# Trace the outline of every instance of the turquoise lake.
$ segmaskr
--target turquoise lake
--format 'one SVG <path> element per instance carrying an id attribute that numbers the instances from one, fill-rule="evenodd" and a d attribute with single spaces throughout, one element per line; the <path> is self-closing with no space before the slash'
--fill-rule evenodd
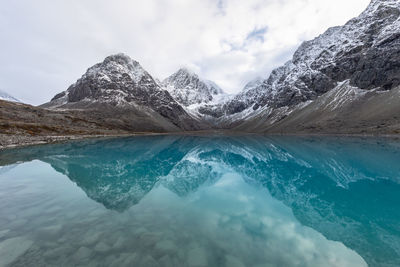
<path id="1" fill-rule="evenodd" d="M 400 266 L 400 140 L 386 138 L 318 137 L 212 136 L 173 136 L 169 135 L 90 140 L 5 150 L 0 153 L 0 266 L 257 266 Z"/>

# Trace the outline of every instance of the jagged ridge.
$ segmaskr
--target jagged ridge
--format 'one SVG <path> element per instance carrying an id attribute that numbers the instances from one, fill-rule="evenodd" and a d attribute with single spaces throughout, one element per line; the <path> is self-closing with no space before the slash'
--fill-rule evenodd
<path id="1" fill-rule="evenodd" d="M 269 106 L 275 108 L 295 105 L 305 101 L 312 100 L 334 88 L 338 82 L 350 79 L 350 85 L 363 89 L 370 89 L 379 88 L 383 90 L 390 90 L 400 84 L 400 34 L 398 30 L 400 26 L 400 1 L 390 1 L 374 0 L 360 16 L 351 20 L 343 26 L 333 27 L 313 40 L 304 42 L 295 53 L 292 59 L 283 66 L 274 70 L 267 79 L 254 81 L 247 85 L 248 89 L 241 92 L 223 108 L 227 114 L 237 113 L 251 107 L 255 110 L 261 107 Z"/>

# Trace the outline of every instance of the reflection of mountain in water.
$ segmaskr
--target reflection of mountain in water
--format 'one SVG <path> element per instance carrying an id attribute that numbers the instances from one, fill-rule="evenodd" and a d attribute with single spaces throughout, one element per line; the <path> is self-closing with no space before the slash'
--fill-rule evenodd
<path id="1" fill-rule="evenodd" d="M 400 204 L 400 167 L 398 163 L 400 159 L 398 144 L 383 143 L 371 140 L 345 139 L 297 140 L 293 139 L 279 140 L 273 144 L 282 152 L 286 152 L 287 158 L 273 159 L 266 168 L 270 167 L 271 171 L 264 177 L 258 176 L 257 182 L 268 188 L 272 195 L 291 207 L 297 219 L 303 224 L 309 226 L 325 235 L 328 239 L 340 241 L 350 248 L 355 250 L 372 266 L 384 266 L 382 262 L 393 264 L 387 266 L 400 266 L 400 212 L 398 208 Z"/>
<path id="2" fill-rule="evenodd" d="M 89 197 L 101 203 L 107 208 L 122 211 L 139 202 L 154 186 L 160 176 L 167 175 L 175 164 L 185 155 L 186 151 L 173 145 L 176 138 L 157 139 L 150 147 L 145 138 L 139 138 L 138 140 L 134 139 L 130 141 L 119 142 L 115 142 L 111 140 L 84 146 L 74 150 L 73 154 L 47 157 L 43 160 L 49 163 L 58 171 L 66 175 L 80 187 L 84 190 Z"/>
<path id="3" fill-rule="evenodd" d="M 246 182 L 267 188 L 275 198 L 279 199 L 292 208 L 295 215 L 300 222 L 317 230 L 330 239 L 340 241 L 357 252 L 371 265 L 381 265 L 383 261 L 396 265 L 400 264 L 400 184 L 400 148 L 398 142 L 387 140 L 348 138 L 253 137 L 209 137 L 160 136 L 156 137 L 142 137 L 78 142 L 48 146 L 40 146 L 7 151 L 0 154 L 0 162 L 23 161 L 38 159 L 49 163 L 58 171 L 66 175 L 87 193 L 90 198 L 103 204 L 106 208 L 123 211 L 136 204 L 157 184 L 162 184 L 181 197 L 188 195 L 201 186 L 212 184 L 228 171 L 240 174 Z"/>

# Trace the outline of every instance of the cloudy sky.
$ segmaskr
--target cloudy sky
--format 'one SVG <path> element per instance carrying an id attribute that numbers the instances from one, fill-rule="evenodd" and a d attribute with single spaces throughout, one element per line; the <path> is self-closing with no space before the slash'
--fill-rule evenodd
<path id="1" fill-rule="evenodd" d="M 0 54 L 0 89 L 28 103 L 39 104 L 46 102 L 56 93 L 64 90 L 84 73 L 87 68 L 113 53 L 124 52 L 137 61 L 156 78 L 163 79 L 182 66 L 190 68 L 201 76 L 216 81 L 226 92 L 235 93 L 241 90 L 246 82 L 258 76 L 267 77 L 271 70 L 290 59 L 294 51 L 302 41 L 314 38 L 331 26 L 340 25 L 362 12 L 368 4 L 370 0 L 178 0 L 112 0 L 22 0 L 14 1 L 0 0 L 1 5 L 0 14 L 1 49 Z"/>

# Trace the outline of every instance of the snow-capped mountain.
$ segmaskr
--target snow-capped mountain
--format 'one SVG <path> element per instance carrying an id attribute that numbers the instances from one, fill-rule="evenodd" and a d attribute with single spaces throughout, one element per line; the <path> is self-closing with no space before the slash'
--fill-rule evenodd
<path id="1" fill-rule="evenodd" d="M 364 122 L 364 126 L 372 127 L 382 123 L 399 125 L 396 115 L 398 110 L 392 103 L 400 103 L 400 97 L 396 90 L 400 84 L 400 36 L 399 32 L 400 24 L 400 1 L 394 0 L 385 1 L 381 0 L 373 0 L 365 11 L 358 17 L 351 20 L 343 26 L 331 27 L 324 33 L 312 40 L 304 42 L 297 50 L 292 59 L 280 67 L 272 71 L 268 78 L 258 78 L 248 83 L 241 92 L 223 102 L 204 105 L 198 109 L 199 114 L 207 118 L 214 117 L 214 127 L 233 129 L 241 131 L 268 132 L 274 129 L 284 132 L 288 130 L 297 131 L 296 124 L 305 123 L 309 124 L 309 128 L 301 131 L 313 131 L 317 128 L 324 132 L 325 128 L 333 124 L 328 121 L 336 120 L 336 129 L 329 129 L 338 132 L 352 124 L 347 120 L 352 119 Z M 373 118 L 368 114 L 368 110 L 377 109 Z M 340 107 L 333 112 L 328 107 L 330 106 Z M 320 117 L 318 121 L 314 121 L 316 117 Z M 301 120 L 298 111 L 302 114 Z M 335 92 L 328 95 L 331 90 Z M 349 111 L 353 116 L 348 116 Z M 316 102 L 320 97 L 324 98 Z M 320 115 L 326 115 L 323 119 Z"/>
<path id="2" fill-rule="evenodd" d="M 215 102 L 221 98 L 225 94 L 221 88 L 213 82 L 208 80 L 201 79 L 198 75 L 191 71 L 185 68 L 182 68 L 164 80 L 162 84 L 175 100 L 181 104 L 186 107 L 193 105 L 199 105 L 212 102 Z"/>
<path id="3" fill-rule="evenodd" d="M 350 132 L 370 131 L 373 129 L 387 133 L 400 133 L 400 122 L 397 116 L 400 101 L 399 89 L 400 83 L 400 0 L 373 0 L 364 12 L 344 25 L 330 28 L 324 33 L 312 40 L 304 42 L 294 54 L 292 59 L 280 67 L 272 71 L 268 78 L 259 78 L 249 82 L 239 94 L 233 96 L 225 94 L 215 83 L 202 79 L 192 71 L 182 68 L 163 81 L 155 79 L 141 67 L 139 63 L 122 54 L 107 57 L 104 61 L 93 66 L 75 83 L 65 91 L 57 95 L 42 107 L 62 109 L 88 109 L 107 110 L 109 120 L 122 115 L 121 125 L 126 124 L 132 129 L 143 131 L 153 130 L 172 131 L 210 129 L 231 129 L 240 131 L 263 132 L 316 132 L 341 132 L 353 128 L 354 120 L 364 122 Z M 122 109 L 129 109 L 130 112 L 114 112 Z M 375 110 L 372 117 L 370 110 Z"/>
<path id="4" fill-rule="evenodd" d="M 132 60 L 129 56 L 122 54 L 118 54 L 107 57 L 103 62 L 99 63 L 88 69 L 86 73 L 65 91 L 58 94 L 48 103 L 44 104 L 43 107 L 61 109 L 95 109 L 103 111 L 106 109 L 129 109 L 137 116 L 132 117 L 130 122 L 128 117 L 126 124 L 136 124 L 138 120 L 148 119 L 168 131 L 175 130 L 194 130 L 199 128 L 199 123 L 195 121 L 173 97 L 157 83 L 149 73 L 143 69 L 141 65 L 136 61 Z"/>
<path id="5" fill-rule="evenodd" d="M 17 102 L 21 103 L 21 101 L 7 93 L 1 90 L 0 91 L 0 100 L 4 100 L 13 102 Z"/>
<path id="6" fill-rule="evenodd" d="M 262 107 L 280 108 L 286 106 L 293 106 L 306 101 L 312 100 L 334 88 L 340 82 L 350 79 L 350 85 L 367 90 L 378 88 L 382 90 L 389 90 L 400 85 L 400 67 L 398 63 L 400 59 L 400 37 L 399 33 L 400 23 L 400 0 L 373 0 L 365 11 L 358 17 L 351 20 L 343 26 L 329 28 L 326 32 L 314 39 L 303 43 L 294 54 L 293 58 L 281 67 L 275 69 L 267 79 L 254 81 L 248 84 L 245 89 L 226 104 L 225 110 L 229 113 L 238 113 L 251 107 L 256 110 Z"/>
<path id="7" fill-rule="evenodd" d="M 182 105 L 191 116 L 207 123 L 209 128 L 217 128 L 219 127 L 218 123 L 215 123 L 215 116 L 208 116 L 207 112 L 221 106 L 228 101 L 232 96 L 224 92 L 215 82 L 201 78 L 194 72 L 186 68 L 182 68 L 164 80 L 160 85 L 167 90 L 176 101 Z"/>

